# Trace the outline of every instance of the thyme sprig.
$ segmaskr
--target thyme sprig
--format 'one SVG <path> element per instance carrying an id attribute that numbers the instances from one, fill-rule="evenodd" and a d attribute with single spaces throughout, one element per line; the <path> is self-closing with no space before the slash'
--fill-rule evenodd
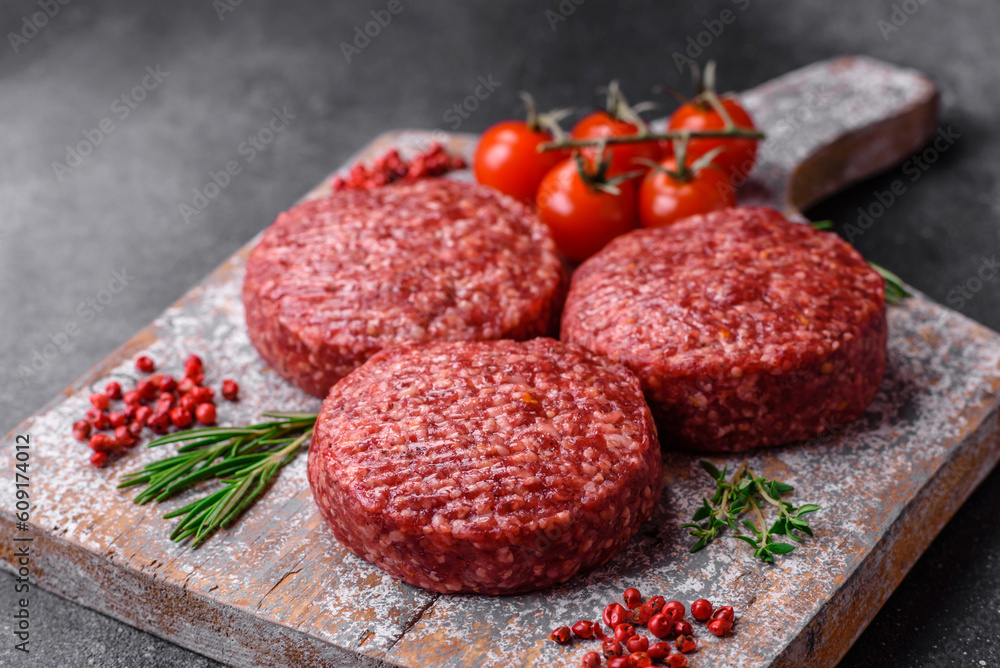
<path id="1" fill-rule="evenodd" d="M 813 535 L 805 515 L 821 509 L 819 505 L 807 504 L 797 507 L 781 499 L 783 495 L 791 493 L 795 488 L 780 481 L 757 477 L 745 462 L 740 465 L 730 481 L 726 482 L 727 466 L 721 472 L 710 462 L 701 459 L 700 464 L 717 485 L 711 498 L 703 498 L 703 503 L 694 512 L 691 523 L 682 524 L 683 528 L 691 529 L 690 534 L 698 539 L 689 552 L 696 552 L 715 539 L 726 526 L 735 533 L 732 537 L 747 543 L 753 550 L 753 556 L 772 564 L 774 554 L 786 554 L 795 550 L 795 545 L 775 540 L 775 536 L 783 536 L 795 542 L 802 542 L 803 538 L 798 534 Z M 777 513 L 777 518 L 770 526 L 764 514 L 764 508 L 773 508 Z M 737 522 L 740 516 L 748 512 L 751 518 Z M 746 528 L 749 534 L 741 533 L 740 525 Z"/>
<path id="2" fill-rule="evenodd" d="M 191 538 L 192 547 L 197 547 L 218 529 L 228 526 L 234 521 L 264 493 L 281 468 L 288 464 L 309 441 L 317 415 L 310 413 L 266 412 L 262 415 L 273 420 L 245 427 L 215 427 L 178 432 L 150 441 L 148 448 L 181 442 L 176 454 L 148 464 L 142 469 L 124 475 L 118 488 L 144 484 L 148 486 L 133 500 L 139 504 L 164 501 L 202 482 L 214 480 L 224 483 L 220 488 L 182 507 L 163 515 L 164 519 L 183 517 L 169 537 L 177 543 Z"/>

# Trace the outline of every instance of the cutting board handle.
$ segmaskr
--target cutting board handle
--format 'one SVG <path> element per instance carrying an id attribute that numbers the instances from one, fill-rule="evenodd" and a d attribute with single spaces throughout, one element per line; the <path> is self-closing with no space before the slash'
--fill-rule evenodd
<path id="1" fill-rule="evenodd" d="M 739 95 L 740 99 L 767 136 L 758 149 L 758 163 L 747 183 L 740 188 L 740 203 L 773 206 L 792 218 L 804 220 L 802 212 L 826 197 L 903 161 L 927 142 L 937 129 L 939 96 L 935 83 L 923 74 L 866 57 L 846 56 L 804 67 Z"/>

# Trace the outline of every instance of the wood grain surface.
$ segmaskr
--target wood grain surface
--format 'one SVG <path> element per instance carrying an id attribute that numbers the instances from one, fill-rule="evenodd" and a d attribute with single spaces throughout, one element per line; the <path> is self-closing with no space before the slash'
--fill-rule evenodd
<path id="1" fill-rule="evenodd" d="M 703 644 L 692 660 L 692 666 L 834 666 L 928 544 L 1000 457 L 1000 336 L 918 295 L 890 311 L 889 366 L 880 392 L 864 417 L 805 443 L 759 452 L 751 459 L 756 472 L 792 483 L 806 500 L 824 505 L 813 521 L 817 537 L 771 567 L 753 560 L 737 542 L 725 539 L 694 555 L 686 553 L 691 541 L 680 527 L 709 488 L 691 453 L 664 452 L 666 485 L 659 511 L 622 554 L 598 570 L 549 591 L 510 597 L 442 596 L 405 585 L 345 551 L 333 538 L 312 503 L 302 455 L 282 473 L 268 494 L 235 525 L 195 551 L 168 541 L 169 523 L 158 518 L 166 508 L 133 505 L 134 492 L 115 489 L 119 476 L 161 456 L 161 452 L 139 449 L 102 471 L 87 465 L 88 448 L 72 439 L 69 426 L 87 407 L 87 395 L 114 377 L 131 386 L 137 378 L 131 361 L 142 351 L 161 361 L 166 372 L 180 372 L 183 356 L 194 351 L 205 357 L 209 383 L 236 376 L 244 387 L 239 403 L 219 402 L 221 424 L 251 421 L 264 409 L 313 410 L 319 403 L 287 384 L 263 364 L 247 340 L 240 297 L 244 260 L 253 241 L 163 315 L 13 432 L 31 436 L 32 519 L 28 532 L 16 532 L 12 497 L 0 499 L 0 564 L 15 571 L 12 536 L 31 537 L 37 585 L 231 665 L 306 666 L 369 665 L 492 667 L 574 665 L 594 644 L 559 647 L 546 638 L 551 627 L 595 616 L 627 586 L 687 602 L 702 597 L 734 605 L 740 618 L 732 636 L 720 641 L 699 629 Z M 866 59 L 844 58 L 799 70 L 741 96 L 768 135 L 755 176 L 742 190 L 743 201 L 774 204 L 793 215 L 825 195 L 900 161 L 926 141 L 936 128 L 937 94 L 932 83 L 918 74 Z M 357 157 L 364 160 L 392 145 L 410 151 L 437 139 L 468 156 L 476 137 L 408 130 L 379 137 Z M 14 434 L 0 446 L 0 463 L 12 471 Z M 306 197 L 323 195 L 326 181 Z"/>

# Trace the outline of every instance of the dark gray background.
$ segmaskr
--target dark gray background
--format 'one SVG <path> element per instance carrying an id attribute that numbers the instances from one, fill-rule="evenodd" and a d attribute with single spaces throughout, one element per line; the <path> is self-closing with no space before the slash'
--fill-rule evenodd
<path id="1" fill-rule="evenodd" d="M 811 211 L 813 219 L 833 218 L 841 230 L 896 179 L 904 178 L 907 190 L 856 243 L 861 251 L 941 302 L 1000 249 L 1000 67 L 1000 5 L 984 1 L 908 0 L 913 13 L 899 29 L 883 36 L 877 22 L 890 20 L 894 5 L 889 1 L 616 3 L 588 0 L 552 30 L 544 11 L 558 9 L 559 1 L 411 3 L 348 65 L 338 45 L 387 2 L 242 2 L 220 19 L 211 1 L 72 0 L 16 53 L 6 37 L 0 47 L 0 433 L 6 433 L 146 324 L 364 143 L 384 130 L 402 127 L 451 128 L 443 113 L 474 91 L 478 77 L 491 75 L 501 85 L 459 129 L 473 132 L 518 113 L 517 90 L 531 90 L 545 108 L 596 102 L 593 88 L 617 76 L 634 101 L 647 98 L 655 83 L 688 89 L 671 56 L 728 7 L 738 16 L 697 58 L 718 60 L 722 90 L 747 88 L 813 61 L 845 53 L 863 53 L 926 71 L 942 89 L 942 125 L 954 127 L 961 139 L 914 184 L 898 168 L 842 194 Z M 843 661 L 842 666 L 997 666 L 1000 661 L 1000 473 L 993 473 L 940 535 Z M 0 575 L 0 666 L 209 666 L 215 663 L 45 592 L 33 593 L 31 658 L 14 651 L 8 612 L 14 609 L 13 579 Z M 265 126 L 274 107 L 288 107 L 293 122 L 200 214 L 185 224 L 178 207 L 232 158 L 245 137 Z M 29 379 L 18 378 L 17 366 L 77 316 L 77 305 L 103 289 L 115 267 L 135 277 L 44 371 Z M 74 171 L 59 181 L 51 165 L 108 115 L 116 127 Z M 115 98 L 141 83 L 147 66 L 158 66 L 170 75 L 122 122 L 110 109 Z M 994 278 L 959 308 L 970 317 L 1000 331 L 1000 291 Z M 0 33 L 21 30 L 22 17 L 39 10 L 35 1 L 4 2 L 0 11 Z"/>

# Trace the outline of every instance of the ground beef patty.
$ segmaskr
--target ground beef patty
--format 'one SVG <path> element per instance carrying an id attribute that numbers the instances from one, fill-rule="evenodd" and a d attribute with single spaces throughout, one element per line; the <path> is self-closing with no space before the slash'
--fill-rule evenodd
<path id="1" fill-rule="evenodd" d="M 622 549 L 657 506 L 663 482 L 661 456 L 653 422 L 636 377 L 627 369 L 577 346 L 548 339 L 527 341 L 443 342 L 402 346 L 381 351 L 335 386 L 323 404 L 309 450 L 308 475 L 315 500 L 337 539 L 354 553 L 413 585 L 440 592 L 514 593 L 549 587 L 605 562 Z"/>
<path id="2" fill-rule="evenodd" d="M 324 199 L 305 202 L 280 215 L 249 256 L 243 293 L 249 337 L 263 358 L 285 378 L 310 393 L 322 397 L 333 384 L 383 347 L 403 342 L 439 340 L 525 339 L 550 333 L 564 297 L 565 273 L 547 227 L 528 208 L 488 187 L 440 178 L 368 190 L 346 190 Z"/>
<path id="3" fill-rule="evenodd" d="M 859 417 L 877 392 L 885 368 L 887 331 L 883 280 L 851 246 L 832 233 L 817 231 L 808 225 L 790 222 L 773 209 L 745 207 L 721 210 L 661 228 L 639 230 L 620 237 L 583 264 L 574 274 L 562 321 L 562 338 L 626 364 L 640 377 L 664 441 L 697 450 L 737 451 L 807 438 Z"/>

